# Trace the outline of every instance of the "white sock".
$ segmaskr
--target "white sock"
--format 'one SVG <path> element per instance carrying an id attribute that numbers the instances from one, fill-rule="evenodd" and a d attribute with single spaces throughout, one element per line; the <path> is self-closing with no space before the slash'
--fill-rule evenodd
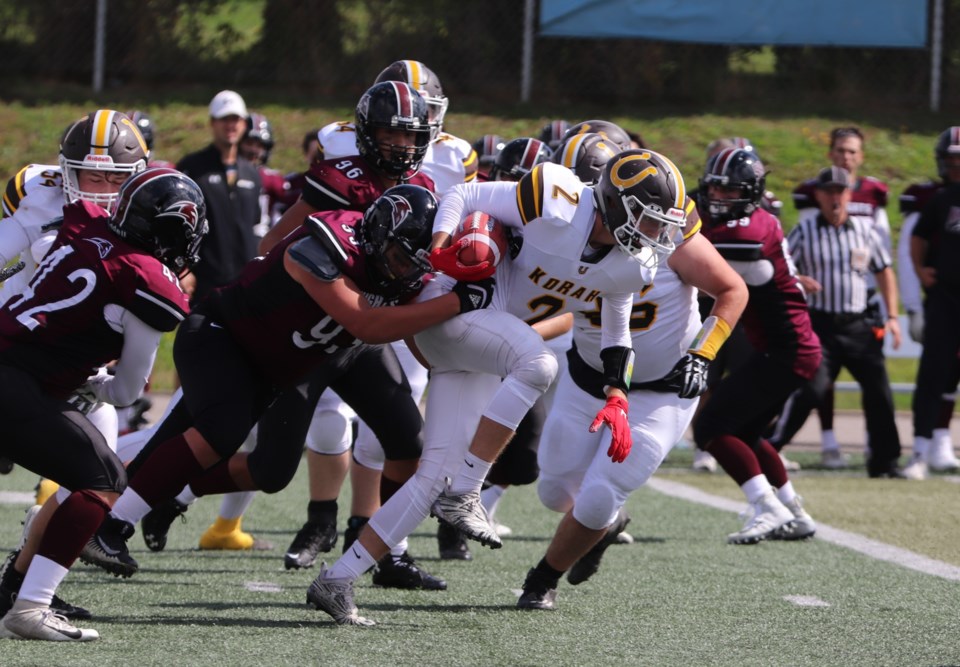
<path id="1" fill-rule="evenodd" d="M 821 445 L 822 451 L 838 451 L 839 447 L 834 430 L 823 430 L 821 437 Z"/>
<path id="2" fill-rule="evenodd" d="M 350 547 L 334 564 L 325 574 L 325 578 L 355 581 L 365 572 L 377 563 L 361 543 L 357 540 Z"/>
<path id="3" fill-rule="evenodd" d="M 777 496 L 782 503 L 786 504 L 794 500 L 797 495 L 793 487 L 792 482 L 788 480 L 784 485 L 777 490 Z"/>
<path id="4" fill-rule="evenodd" d="M 390 550 L 390 554 L 396 557 L 402 556 L 408 549 L 409 545 L 407 538 L 403 538 L 399 543 Z"/>
<path id="5" fill-rule="evenodd" d="M 943 448 L 952 450 L 953 448 L 950 429 L 946 428 L 937 428 L 933 430 L 933 441 Z"/>
<path id="6" fill-rule="evenodd" d="M 492 485 L 487 488 L 482 490 L 480 494 L 482 504 L 486 510 L 489 518 L 492 520 L 501 499 L 507 488 L 499 485 Z"/>
<path id="7" fill-rule="evenodd" d="M 193 492 L 188 484 L 176 497 L 175 499 L 182 504 L 186 505 L 190 505 L 194 503 L 198 498 Z"/>
<path id="8" fill-rule="evenodd" d="M 773 488 L 765 475 L 761 474 L 748 480 L 740 486 L 750 504 L 754 504 Z"/>
<path id="9" fill-rule="evenodd" d="M 112 509 L 111 514 L 115 517 L 133 524 L 138 523 L 151 509 L 150 505 L 135 491 L 129 487 L 120 496 Z"/>
<path id="10" fill-rule="evenodd" d="M 914 455 L 926 462 L 931 443 L 931 439 L 926 437 L 918 436 L 914 436 L 913 451 Z"/>
<path id="11" fill-rule="evenodd" d="M 242 517 L 252 502 L 256 494 L 256 491 L 239 491 L 225 494 L 221 502 L 219 513 L 220 518 L 228 520 L 233 520 Z"/>
<path id="12" fill-rule="evenodd" d="M 65 577 L 69 570 L 57 563 L 43 556 L 35 555 L 32 559 L 17 598 L 50 606 L 55 591 Z"/>
<path id="13" fill-rule="evenodd" d="M 450 492 L 455 495 L 459 495 L 473 491 L 479 492 L 483 482 L 492 466 L 492 462 L 487 462 L 468 451 L 465 456 L 463 465 L 460 468 L 450 487 Z"/>

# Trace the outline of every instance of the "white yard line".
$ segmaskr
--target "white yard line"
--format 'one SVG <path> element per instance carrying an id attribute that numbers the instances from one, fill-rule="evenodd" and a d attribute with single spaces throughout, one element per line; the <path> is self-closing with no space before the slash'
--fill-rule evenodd
<path id="1" fill-rule="evenodd" d="M 960 582 L 960 567 L 904 549 L 868 538 L 858 534 L 838 529 L 818 522 L 815 538 L 853 550 L 875 559 L 888 562 L 934 576 Z M 652 477 L 646 485 L 651 488 L 666 495 L 723 510 L 739 512 L 745 508 L 745 501 L 736 501 L 707 493 L 686 484 Z"/>
<path id="2" fill-rule="evenodd" d="M 0 504 L 24 504 L 33 505 L 35 501 L 35 493 L 31 492 L 0 491 Z"/>

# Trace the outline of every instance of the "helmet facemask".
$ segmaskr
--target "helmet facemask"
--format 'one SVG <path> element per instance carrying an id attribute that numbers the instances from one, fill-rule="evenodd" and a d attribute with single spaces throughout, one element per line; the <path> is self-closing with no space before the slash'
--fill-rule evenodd
<path id="1" fill-rule="evenodd" d="M 620 249 L 646 268 L 655 268 L 676 249 L 675 237 L 686 225 L 686 215 L 682 209 L 671 208 L 664 212 L 658 205 L 642 203 L 635 195 L 621 194 L 619 201 L 626 219 L 611 231 Z M 597 200 L 601 202 L 601 215 L 607 215 L 601 198 Z"/>

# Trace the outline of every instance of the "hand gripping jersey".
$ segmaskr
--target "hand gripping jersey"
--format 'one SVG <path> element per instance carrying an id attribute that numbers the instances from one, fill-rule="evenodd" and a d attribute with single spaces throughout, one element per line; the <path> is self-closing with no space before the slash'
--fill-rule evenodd
<path id="1" fill-rule="evenodd" d="M 764 210 L 756 210 L 748 217 L 723 223 L 712 224 L 705 220 L 702 232 L 714 245 L 720 253 L 741 276 L 748 287 L 749 299 L 741 320 L 748 339 L 757 350 L 791 364 L 798 375 L 808 379 L 812 377 L 819 363 L 821 354 L 819 340 L 811 327 L 807 303 L 797 281 L 795 270 L 785 249 L 784 236 L 778 220 Z"/>
<path id="2" fill-rule="evenodd" d="M 177 279 L 159 260 L 128 244 L 111 232 L 106 225 L 107 213 L 95 205 L 85 202 L 76 202 L 62 208 L 64 219 L 57 239 L 24 292 L 0 307 L 0 363 L 19 368 L 35 376 L 47 392 L 55 397 L 66 398 L 101 366 L 119 357 L 123 347 L 123 331 L 118 328 L 122 312 L 127 310 L 151 327 L 161 332 L 172 331 L 185 317 L 189 305 Z"/>
<path id="3" fill-rule="evenodd" d="M 289 235 L 266 255 L 249 263 L 236 281 L 215 291 L 197 310 L 208 313 L 217 325 L 222 325 L 246 352 L 251 362 L 270 383 L 277 387 L 287 387 L 295 384 L 333 353 L 360 344 L 358 340 L 329 316 L 285 270 L 282 259 L 289 248 L 322 261 L 334 280 L 339 274 L 353 281 L 374 307 L 394 305 L 400 302 L 399 294 L 386 294 L 357 244 L 354 228 L 362 219 L 363 213 L 351 211 L 330 211 L 312 215 L 305 224 Z"/>
<path id="4" fill-rule="evenodd" d="M 57 232 L 50 222 L 61 217 L 64 204 L 61 168 L 53 165 L 28 165 L 19 171 L 7 184 L 3 197 L 3 219 L 0 223 L 0 267 L 19 257 L 25 264 L 24 269 L 5 282 L 0 290 L 0 303 L 7 301 L 11 296 L 21 292 L 35 272 L 37 264 L 49 248 Z"/>
<path id="5" fill-rule="evenodd" d="M 305 202 L 318 211 L 341 210 L 365 211 L 386 189 L 380 177 L 362 156 L 354 155 L 348 157 L 322 161 L 314 163 L 306 174 L 302 197 Z M 410 177 L 407 183 L 421 186 L 433 192 L 434 186 L 433 181 L 420 172 Z"/>
<path id="6" fill-rule="evenodd" d="M 446 133 L 442 133 L 429 146 L 420 171 L 433 180 L 436 192 L 441 195 L 457 184 L 474 181 L 477 177 L 478 161 L 476 153 L 467 141 Z M 329 160 L 336 158 L 357 155 L 355 126 L 352 122 L 336 122 L 326 126 L 318 132 L 318 139 L 324 159 Z"/>

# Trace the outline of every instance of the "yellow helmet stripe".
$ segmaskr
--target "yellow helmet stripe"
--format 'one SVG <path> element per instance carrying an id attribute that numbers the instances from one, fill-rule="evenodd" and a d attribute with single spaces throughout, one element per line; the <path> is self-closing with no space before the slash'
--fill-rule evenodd
<path id="1" fill-rule="evenodd" d="M 586 134 L 578 134 L 570 141 L 568 141 L 562 157 L 562 165 L 573 170 L 575 157 L 580 147 L 586 138 Z"/>
<path id="2" fill-rule="evenodd" d="M 142 134 L 134 123 L 130 119 L 125 117 L 120 123 L 130 128 L 134 136 L 137 140 L 144 154 L 149 156 L 150 152 L 142 135 Z"/>
<path id="3" fill-rule="evenodd" d="M 680 172 L 673 162 L 668 158 L 662 154 L 658 154 L 661 158 L 669 167 L 677 184 L 677 197 L 674 204 L 674 208 L 683 208 L 686 199 L 685 184 Z"/>
<path id="4" fill-rule="evenodd" d="M 91 154 L 98 155 L 106 155 L 109 144 L 109 133 L 111 129 L 113 117 L 115 112 L 111 110 L 97 110 L 93 124 L 94 130 L 91 143 Z"/>
<path id="5" fill-rule="evenodd" d="M 421 79 L 420 72 L 420 65 L 419 61 L 410 60 L 404 61 L 409 75 L 409 85 L 419 92 L 419 88 Z"/>

